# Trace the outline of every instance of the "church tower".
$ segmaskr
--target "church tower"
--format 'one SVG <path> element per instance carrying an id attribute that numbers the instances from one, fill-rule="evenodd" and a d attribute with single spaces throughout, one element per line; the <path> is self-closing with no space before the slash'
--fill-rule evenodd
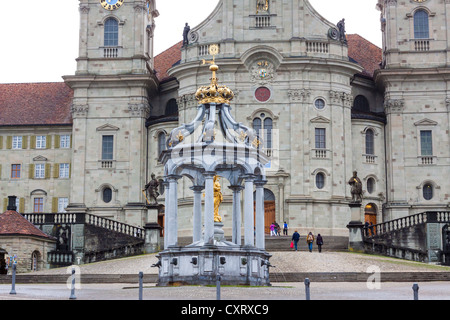
<path id="1" fill-rule="evenodd" d="M 135 225 L 143 225 L 145 198 L 141 191 L 146 182 L 147 133 L 145 122 L 150 112 L 149 99 L 154 96 L 157 89 L 157 82 L 153 69 L 153 34 L 155 26 L 154 20 L 158 15 L 154 0 L 80 0 L 80 23 L 79 56 L 77 60 L 77 69 L 74 76 L 65 76 L 64 80 L 74 91 L 72 110 L 73 126 L 73 149 L 71 190 L 68 211 L 83 211 Z"/>
<path id="2" fill-rule="evenodd" d="M 450 2 L 433 0 L 410 0 L 406 1 L 388 0 L 379 0 L 377 6 L 380 11 L 383 36 L 383 58 L 382 67 L 375 75 L 375 80 L 384 92 L 384 106 L 387 119 L 386 132 L 386 147 L 387 187 L 385 220 L 392 219 L 425 211 L 448 209 L 450 183 L 448 177 L 450 170 L 450 136 L 449 132 L 450 114 L 450 66 L 450 31 L 447 26 L 450 21 Z"/>

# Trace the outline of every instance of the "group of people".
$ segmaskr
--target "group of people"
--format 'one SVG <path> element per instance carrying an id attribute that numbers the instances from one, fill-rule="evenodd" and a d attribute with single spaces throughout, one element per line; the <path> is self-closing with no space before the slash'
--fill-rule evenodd
<path id="1" fill-rule="evenodd" d="M 279 224 L 275 221 L 270 225 L 270 236 L 281 236 L 281 228 Z M 288 226 L 286 222 L 284 222 L 283 227 L 283 235 L 288 235 Z"/>
<path id="2" fill-rule="evenodd" d="M 310 231 L 306 238 L 306 242 L 308 246 L 309 252 L 312 252 L 314 240 L 315 240 L 318 247 L 319 254 L 322 250 L 323 240 L 322 235 L 318 234 L 316 239 L 312 233 Z M 293 232 L 291 247 L 296 251 L 298 251 L 298 243 L 300 239 L 300 235 L 296 229 L 294 233 Z"/>

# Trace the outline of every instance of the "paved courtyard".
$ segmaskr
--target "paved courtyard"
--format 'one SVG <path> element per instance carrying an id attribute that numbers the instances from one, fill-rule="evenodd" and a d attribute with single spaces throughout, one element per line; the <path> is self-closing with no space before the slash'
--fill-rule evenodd
<path id="1" fill-rule="evenodd" d="M 271 263 L 276 267 L 271 271 L 279 274 L 295 272 L 368 272 L 368 278 L 374 269 L 383 272 L 397 272 L 401 273 L 414 272 L 450 272 L 450 268 L 407 261 L 392 258 L 343 252 L 302 252 L 272 252 Z M 331 282 L 311 282 L 311 300 L 413 300 L 412 282 L 364 282 L 339 283 Z M 252 301 L 285 300 L 305 300 L 305 286 L 303 282 L 274 282 L 272 287 L 262 287 L 252 288 L 223 286 L 221 292 L 221 300 L 248 300 Z M 87 274 L 137 274 L 141 271 L 147 274 L 157 274 L 157 269 L 150 266 L 157 261 L 157 257 L 153 254 L 89 264 L 80 267 L 80 272 Z M 0 300 L 8 300 L 13 299 L 22 300 L 68 300 L 70 293 L 69 287 L 64 284 L 18 284 L 16 286 L 17 295 L 10 295 L 11 285 L 0 285 Z M 143 300 L 186 300 L 203 301 L 216 299 L 216 287 L 192 286 L 162 288 L 145 283 L 143 293 Z M 138 300 L 138 285 L 136 279 L 136 283 L 124 284 L 82 284 L 76 291 L 76 300 Z M 421 300 L 450 300 L 450 282 L 436 282 L 419 283 L 419 295 Z M 37 274 L 67 274 L 67 268 L 41 271 Z"/>

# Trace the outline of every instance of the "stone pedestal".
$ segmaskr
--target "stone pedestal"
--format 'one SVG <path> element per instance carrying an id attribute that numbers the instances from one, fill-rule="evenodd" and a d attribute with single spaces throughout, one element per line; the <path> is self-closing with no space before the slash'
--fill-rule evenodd
<path id="1" fill-rule="evenodd" d="M 161 249 L 161 241 L 160 232 L 161 228 L 158 223 L 148 223 L 144 226 L 145 232 L 145 238 L 144 251 L 146 254 L 159 252 Z"/>
<path id="2" fill-rule="evenodd" d="M 147 205 L 147 215 L 144 227 L 145 231 L 145 241 L 144 250 L 146 254 L 159 252 L 161 249 L 161 242 L 160 232 L 161 228 L 158 223 L 158 215 L 164 205 L 157 204 L 155 205 Z"/>
<path id="3" fill-rule="evenodd" d="M 350 203 L 349 206 L 351 210 L 351 215 L 352 221 L 346 226 L 349 230 L 349 243 L 348 247 L 349 251 L 356 252 L 364 252 L 364 245 L 363 230 L 364 224 L 360 221 L 361 217 L 361 203 Z"/>

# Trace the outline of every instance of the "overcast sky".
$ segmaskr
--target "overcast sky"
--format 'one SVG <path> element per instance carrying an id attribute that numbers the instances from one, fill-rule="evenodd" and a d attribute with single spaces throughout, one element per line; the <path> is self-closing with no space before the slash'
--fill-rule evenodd
<path id="1" fill-rule="evenodd" d="M 57 82 L 62 81 L 62 75 L 74 75 L 76 67 L 75 60 L 78 54 L 79 21 L 78 0 L 47 0 L 37 5 L 35 0 L 0 0 L 3 4 L 0 13 L 0 83 L 41 82 Z M 216 6 L 219 0 L 157 0 L 157 6 L 160 16 L 156 19 L 155 54 L 160 53 L 182 39 L 182 31 L 186 21 L 192 28 L 204 20 Z M 309 0 L 312 4 L 323 17 L 335 24 L 345 17 L 347 33 L 357 33 L 381 48 L 380 14 L 375 8 L 377 0 Z"/>

